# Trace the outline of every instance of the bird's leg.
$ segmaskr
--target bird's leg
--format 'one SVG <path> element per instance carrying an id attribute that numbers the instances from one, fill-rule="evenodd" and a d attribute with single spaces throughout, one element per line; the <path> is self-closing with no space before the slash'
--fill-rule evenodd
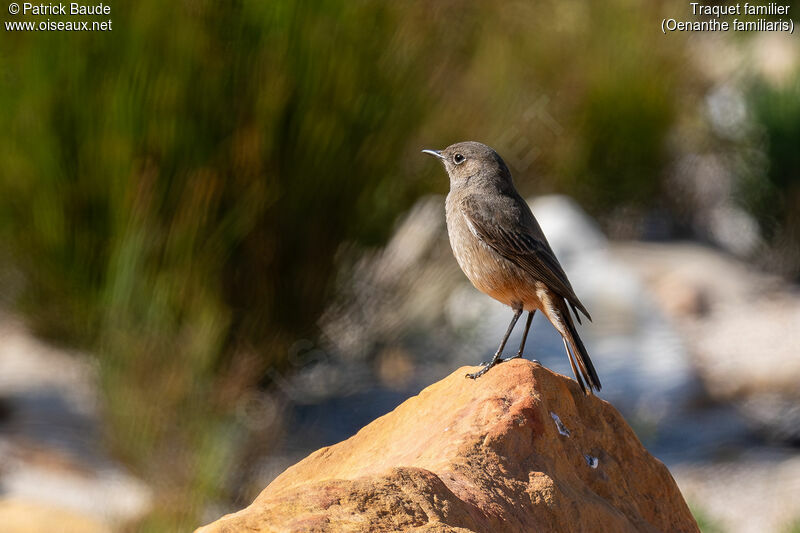
<path id="1" fill-rule="evenodd" d="M 507 359 L 518 358 L 522 356 L 526 341 L 532 322 L 535 313 L 535 309 L 529 312 L 519 349 L 516 355 Z"/>
<path id="2" fill-rule="evenodd" d="M 483 364 L 483 368 L 477 372 L 468 374 L 466 376 L 472 379 L 476 379 L 484 374 L 492 367 L 502 361 L 501 356 L 506 343 L 517 321 L 522 313 L 522 309 L 515 309 L 513 317 L 496 353 L 490 362 Z"/>

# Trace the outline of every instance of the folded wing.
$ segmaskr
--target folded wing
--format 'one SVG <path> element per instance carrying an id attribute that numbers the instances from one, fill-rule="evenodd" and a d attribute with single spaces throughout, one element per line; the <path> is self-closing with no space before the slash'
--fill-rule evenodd
<path id="1" fill-rule="evenodd" d="M 505 209 L 494 212 L 487 212 L 475 198 L 467 197 L 461 203 L 462 212 L 475 235 L 499 254 L 525 271 L 535 279 L 541 281 L 553 292 L 567 301 L 579 322 L 578 309 L 591 321 L 591 316 L 575 294 L 566 274 L 558 261 L 535 220 L 525 204 L 519 205 L 522 199 L 509 199 Z"/>

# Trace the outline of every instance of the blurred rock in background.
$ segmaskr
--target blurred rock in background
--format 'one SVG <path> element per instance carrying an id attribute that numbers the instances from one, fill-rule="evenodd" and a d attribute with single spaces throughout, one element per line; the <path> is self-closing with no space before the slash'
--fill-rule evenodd
<path id="1" fill-rule="evenodd" d="M 800 331 L 800 290 L 777 277 L 766 275 L 725 254 L 692 244 L 637 244 L 615 246 L 616 256 L 636 270 L 652 290 L 659 305 L 678 328 L 691 354 L 691 360 L 711 400 L 734 403 L 753 426 L 770 439 L 788 444 L 800 443 Z"/>
<path id="2" fill-rule="evenodd" d="M 36 339 L 16 320 L 0 314 L 0 473 L 0 529 L 9 533 L 39 531 L 95 532 L 118 530 L 141 519 L 151 508 L 152 492 L 143 482 L 133 477 L 126 468 L 110 458 L 102 446 L 101 419 L 95 371 L 84 357 L 53 348 Z"/>

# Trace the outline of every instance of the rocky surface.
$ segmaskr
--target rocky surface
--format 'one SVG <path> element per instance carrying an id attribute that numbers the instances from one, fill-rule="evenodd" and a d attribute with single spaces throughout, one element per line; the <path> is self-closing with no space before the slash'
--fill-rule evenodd
<path id="1" fill-rule="evenodd" d="M 363 428 L 354 436 L 338 444 L 318 450 L 280 475 L 247 508 L 199 529 L 197 533 L 217 533 L 239 531 L 488 531 L 698 531 L 697 526 L 667 468 L 645 450 L 631 429 L 611 405 L 596 397 L 584 397 L 575 382 L 526 360 L 514 360 L 498 366 L 477 382 L 463 378 L 468 369 L 463 367 Z"/>

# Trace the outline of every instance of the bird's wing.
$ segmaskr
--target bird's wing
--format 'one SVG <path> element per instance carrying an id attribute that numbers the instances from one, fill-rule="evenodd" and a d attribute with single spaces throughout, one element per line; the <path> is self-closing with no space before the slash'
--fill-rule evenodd
<path id="1" fill-rule="evenodd" d="M 482 241 L 502 256 L 527 272 L 534 278 L 544 283 L 548 288 L 568 302 L 578 318 L 576 307 L 591 321 L 591 316 L 576 295 L 565 273 L 524 201 L 508 198 L 509 202 L 505 203 L 504 208 L 492 212 L 487 209 L 476 198 L 468 197 L 461 201 L 461 210 L 474 234 Z"/>

